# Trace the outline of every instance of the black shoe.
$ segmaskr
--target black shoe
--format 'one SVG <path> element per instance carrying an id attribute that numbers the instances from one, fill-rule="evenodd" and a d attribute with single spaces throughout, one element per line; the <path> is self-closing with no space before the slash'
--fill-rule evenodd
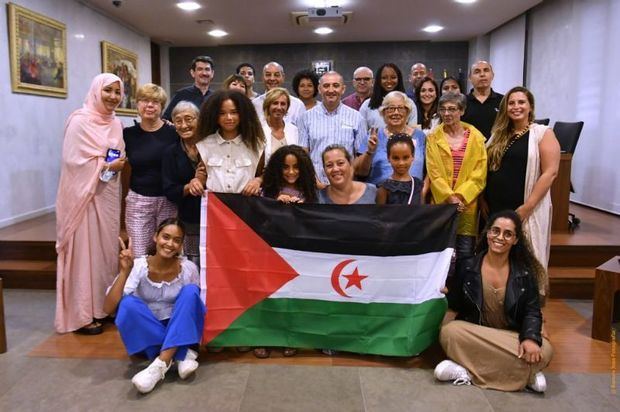
<path id="1" fill-rule="evenodd" d="M 79 334 L 88 335 L 97 335 L 102 333 L 103 331 L 103 327 L 100 323 L 94 322 L 92 322 L 92 323 L 75 331 L 75 333 Z"/>

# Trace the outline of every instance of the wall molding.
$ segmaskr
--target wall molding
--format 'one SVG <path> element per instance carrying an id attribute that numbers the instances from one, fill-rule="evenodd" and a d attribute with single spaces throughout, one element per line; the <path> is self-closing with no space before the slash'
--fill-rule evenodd
<path id="1" fill-rule="evenodd" d="M 8 218 L 0 220 L 0 228 L 2 228 L 22 222 L 28 220 L 50 213 L 55 212 L 55 206 L 50 206 L 46 207 L 36 210 L 32 211 Z"/>

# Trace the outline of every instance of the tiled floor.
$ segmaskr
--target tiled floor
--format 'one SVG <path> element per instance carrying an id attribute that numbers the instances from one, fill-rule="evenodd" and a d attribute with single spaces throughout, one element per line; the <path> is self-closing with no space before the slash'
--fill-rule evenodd
<path id="1" fill-rule="evenodd" d="M 128 360 L 58 359 L 26 356 L 30 351 L 53 333 L 52 326 L 55 296 L 53 291 L 4 290 L 9 352 L 0 355 L 0 411 L 144 411 L 171 410 L 240 411 L 426 411 L 489 411 L 537 410 L 554 411 L 595 411 L 620 410 L 620 397 L 610 389 L 611 373 L 546 373 L 549 390 L 543 395 L 528 393 L 505 393 L 468 386 L 459 387 L 435 382 L 430 369 L 396 367 L 320 366 L 244 363 L 225 361 L 204 361 L 195 376 L 182 382 L 172 370 L 154 392 L 146 396 L 140 395 L 132 387 L 128 379 L 143 366 Z M 591 303 L 567 302 L 586 317 Z"/>

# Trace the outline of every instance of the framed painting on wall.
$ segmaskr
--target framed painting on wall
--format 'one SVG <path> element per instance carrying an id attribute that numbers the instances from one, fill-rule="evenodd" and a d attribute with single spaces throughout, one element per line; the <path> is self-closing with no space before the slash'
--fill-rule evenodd
<path id="1" fill-rule="evenodd" d="M 124 99 L 116 110 L 116 114 L 127 115 L 137 115 L 137 101 L 136 97 L 138 85 L 138 58 L 137 54 L 106 41 L 101 41 L 102 57 L 102 72 L 113 73 L 122 79 L 124 87 Z"/>
<path id="2" fill-rule="evenodd" d="M 67 94 L 67 64 L 66 27 L 63 23 L 12 3 L 7 4 L 9 27 L 9 40 L 11 75 L 11 85 L 13 93 L 24 93 L 65 98 Z"/>

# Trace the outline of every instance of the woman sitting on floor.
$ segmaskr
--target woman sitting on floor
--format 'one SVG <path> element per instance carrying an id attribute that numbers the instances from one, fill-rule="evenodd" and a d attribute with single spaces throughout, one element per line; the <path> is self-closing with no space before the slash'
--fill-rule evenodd
<path id="1" fill-rule="evenodd" d="M 185 379 L 198 368 L 197 355 L 189 346 L 199 344 L 202 334 L 206 309 L 200 298 L 198 271 L 196 265 L 185 257 L 178 257 L 182 249 L 185 232 L 182 222 L 175 218 L 170 218 L 163 221 L 158 227 L 153 239 L 155 243 L 155 253 L 135 259 L 131 251 L 131 238 L 127 247 L 122 240 L 119 261 L 120 272 L 109 290 L 104 303 L 104 311 L 109 314 L 116 312 L 116 324 L 129 355 L 144 354 L 153 361 L 147 368 L 138 373 L 132 378 L 132 382 L 141 393 L 151 392 L 159 380 L 163 380 L 174 359 L 177 363 L 179 378 Z"/>
<path id="2" fill-rule="evenodd" d="M 521 221 L 517 213 L 511 210 L 506 210 L 491 216 L 483 233 L 487 237 L 479 242 L 476 255 L 457 264 L 457 272 L 449 288 L 448 296 L 449 306 L 458 313 L 456 320 L 443 325 L 440 335 L 440 343 L 450 360 L 444 360 L 435 367 L 435 377 L 441 381 L 452 381 L 456 384 L 474 384 L 479 387 L 508 391 L 518 391 L 527 387 L 536 392 L 545 392 L 546 380 L 541 370 L 549 364 L 553 353 L 550 342 L 541 336 L 542 322 L 538 290 L 538 279 L 545 270 L 534 256 L 529 242 L 523 231 Z"/>

